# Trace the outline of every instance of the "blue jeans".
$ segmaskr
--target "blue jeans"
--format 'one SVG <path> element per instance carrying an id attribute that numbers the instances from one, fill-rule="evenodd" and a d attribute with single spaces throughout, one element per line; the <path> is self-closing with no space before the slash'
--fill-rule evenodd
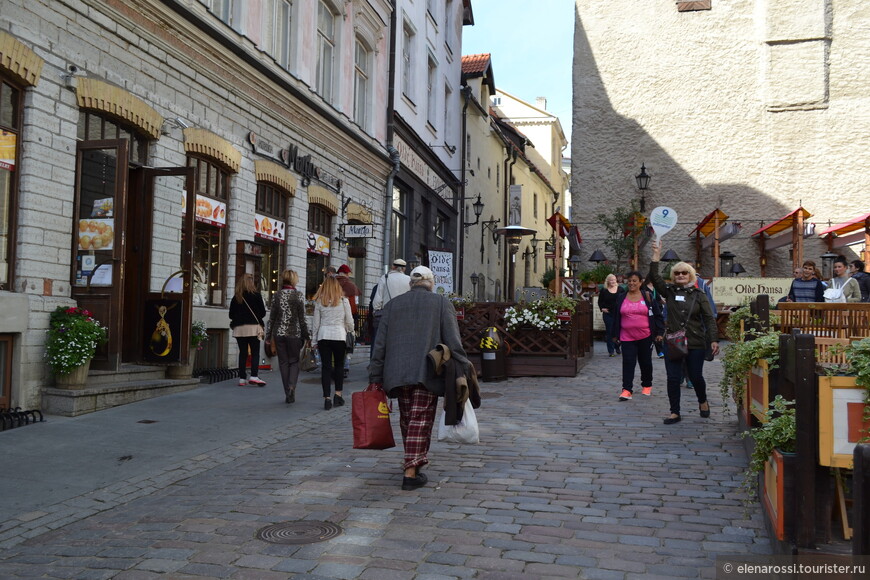
<path id="1" fill-rule="evenodd" d="M 613 332 L 615 319 L 612 313 L 602 313 L 603 320 L 605 325 L 605 341 L 608 353 L 608 354 L 612 354 L 620 352 L 620 349 L 613 343 L 614 336 Z"/>
<path id="2" fill-rule="evenodd" d="M 690 349 L 685 359 L 688 376 L 694 388 L 699 404 L 707 403 L 706 384 L 702 373 L 704 363 L 705 349 Z M 665 345 L 665 364 L 667 376 L 667 388 L 671 414 L 680 415 L 680 403 L 681 391 L 680 387 L 683 377 L 683 360 L 672 361 L 667 356 L 667 345 Z"/>
<path id="3" fill-rule="evenodd" d="M 623 379 L 622 380 L 622 388 L 633 393 L 633 382 L 635 374 L 635 366 L 639 364 L 641 372 L 641 387 L 652 387 L 653 369 L 651 351 L 651 344 L 653 340 L 651 336 L 637 341 L 629 341 L 621 342 Z"/>

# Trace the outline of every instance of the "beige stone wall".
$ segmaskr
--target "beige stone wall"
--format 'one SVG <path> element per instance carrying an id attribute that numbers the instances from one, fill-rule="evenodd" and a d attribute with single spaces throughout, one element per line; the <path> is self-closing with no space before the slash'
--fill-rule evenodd
<path id="1" fill-rule="evenodd" d="M 744 225 L 740 237 L 722 243 L 753 276 L 759 274 L 759 243 L 748 237 L 762 226 L 804 205 L 819 230 L 869 211 L 863 154 L 870 146 L 870 77 L 862 73 L 870 53 L 870 10 L 858 0 L 831 2 L 823 0 L 713 0 L 710 11 L 678 12 L 675 2 L 576 1 L 572 170 L 574 219 L 583 222 L 584 258 L 603 243 L 594 215 L 639 197 L 634 178 L 643 162 L 652 178 L 646 212 L 659 204 L 675 208 L 681 217 L 677 228 L 665 239 L 664 248 L 672 248 L 683 258 L 694 258 L 694 245 L 688 235 L 698 221 L 717 207 Z M 788 248 L 770 251 L 768 275 L 788 274 L 791 264 Z M 826 250 L 816 235 L 806 241 L 804 258 L 815 259 Z M 712 276 L 713 260 L 705 251 L 701 273 Z"/>

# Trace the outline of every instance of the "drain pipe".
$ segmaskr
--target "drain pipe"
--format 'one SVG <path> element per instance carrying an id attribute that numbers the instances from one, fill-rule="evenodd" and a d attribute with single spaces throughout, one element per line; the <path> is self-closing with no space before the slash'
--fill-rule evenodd
<path id="1" fill-rule="evenodd" d="M 389 270 L 391 261 L 390 256 L 392 233 L 392 194 L 394 178 L 399 172 L 401 165 L 399 152 L 393 145 L 393 138 L 395 130 L 394 117 L 395 89 L 396 39 L 396 0 L 391 0 L 389 51 L 389 65 L 388 80 L 386 148 L 392 165 L 391 170 L 387 177 L 385 188 L 384 209 L 383 267 L 383 273 L 386 274 Z"/>

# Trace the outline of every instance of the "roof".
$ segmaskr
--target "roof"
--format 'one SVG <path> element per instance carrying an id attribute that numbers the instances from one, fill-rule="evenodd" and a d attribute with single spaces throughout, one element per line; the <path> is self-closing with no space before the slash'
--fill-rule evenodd
<path id="1" fill-rule="evenodd" d="M 801 206 L 784 217 L 761 228 L 750 236 L 755 237 L 761 235 L 765 235 L 771 237 L 786 230 L 793 228 L 797 221 L 799 214 L 802 219 L 807 219 L 813 215 Z"/>
<path id="2" fill-rule="evenodd" d="M 868 213 L 848 221 L 831 227 L 819 233 L 819 236 L 823 237 L 828 235 L 837 236 L 842 236 L 864 228 L 870 227 L 870 213 Z"/>
<path id="3" fill-rule="evenodd" d="M 720 226 L 728 219 L 728 215 L 717 208 L 706 216 L 689 234 L 689 237 L 698 232 L 705 237 L 711 234 L 715 230 L 717 219 Z"/>
<path id="4" fill-rule="evenodd" d="M 487 53 L 483 53 L 481 54 L 467 55 L 462 57 L 462 73 L 469 75 L 479 75 L 485 72 L 490 65 L 491 61 L 491 54 Z"/>

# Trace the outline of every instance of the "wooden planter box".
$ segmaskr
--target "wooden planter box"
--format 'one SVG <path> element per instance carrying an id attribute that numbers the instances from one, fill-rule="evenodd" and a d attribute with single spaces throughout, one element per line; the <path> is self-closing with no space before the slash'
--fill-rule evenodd
<path id="1" fill-rule="evenodd" d="M 794 503 L 795 471 L 796 456 L 793 452 L 784 454 L 775 449 L 765 466 L 761 491 L 761 498 L 769 524 L 769 531 L 780 541 L 791 535 L 790 531 L 793 524 L 795 508 Z"/>
<path id="2" fill-rule="evenodd" d="M 849 469 L 853 469 L 853 454 L 856 444 L 864 437 L 870 436 L 870 421 L 864 421 L 864 409 L 865 389 L 857 385 L 855 376 L 818 376 L 819 424 L 819 465 Z"/>
<path id="3" fill-rule="evenodd" d="M 480 338 L 487 328 L 495 327 L 503 344 L 501 355 L 505 357 L 507 377 L 542 376 L 574 377 L 592 354 L 592 309 L 590 301 L 578 301 L 573 316 L 562 322 L 562 328 L 556 330 L 520 329 L 509 331 L 504 324 L 504 311 L 514 303 L 479 303 L 465 307 L 462 318 L 458 319 L 463 345 L 471 361 L 481 370 L 481 357 Z"/>

